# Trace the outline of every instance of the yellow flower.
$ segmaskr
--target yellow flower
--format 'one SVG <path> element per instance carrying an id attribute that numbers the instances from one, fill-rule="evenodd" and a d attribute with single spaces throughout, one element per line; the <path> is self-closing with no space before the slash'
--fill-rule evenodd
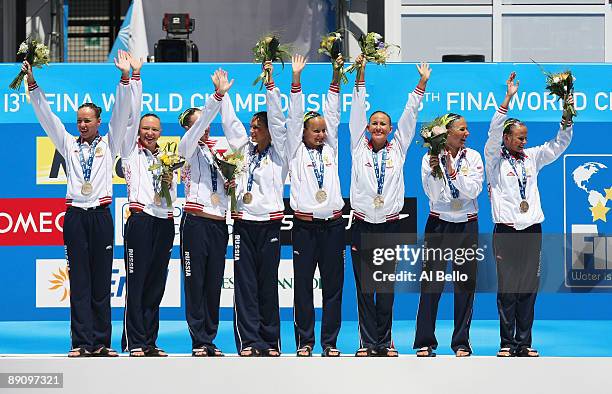
<path id="1" fill-rule="evenodd" d="M 160 157 L 161 162 L 165 165 L 168 166 L 171 164 L 171 160 L 169 156 L 165 154 Z"/>

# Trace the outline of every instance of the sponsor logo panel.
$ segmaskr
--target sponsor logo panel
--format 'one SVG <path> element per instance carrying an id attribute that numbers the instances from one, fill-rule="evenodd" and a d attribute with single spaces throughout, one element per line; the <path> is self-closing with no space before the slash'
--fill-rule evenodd
<path id="1" fill-rule="evenodd" d="M 281 259 L 279 267 L 278 276 L 279 306 L 286 308 L 293 307 L 293 288 L 294 284 L 293 267 L 293 263 L 291 259 Z M 221 294 L 220 307 L 233 307 L 234 287 L 234 263 L 233 259 L 226 259 L 225 269 Z M 313 280 L 314 300 L 314 306 L 318 308 L 322 307 L 322 303 L 321 280 L 319 271 L 317 267 Z"/>
<path id="2" fill-rule="evenodd" d="M 70 288 L 69 273 L 65 259 L 36 259 L 36 308 L 68 308 L 70 304 Z M 169 264 L 167 281 L 163 298 L 161 302 L 161 307 L 181 307 L 181 274 L 180 259 L 171 259 Z M 124 299 L 126 288 L 125 268 L 123 259 L 114 259 L 111 280 L 111 307 L 125 307 Z"/>
<path id="3" fill-rule="evenodd" d="M 17 198 L 13 199 L 0 199 L 0 246 L 32 246 L 63 245 L 63 224 L 66 207 L 64 198 Z"/>
<path id="4" fill-rule="evenodd" d="M 610 211 L 612 204 L 612 155 L 606 154 L 593 155 L 581 154 L 571 154 L 564 157 L 564 214 L 565 252 L 565 283 L 567 287 L 575 287 L 608 288 L 612 287 L 612 215 Z M 607 221 L 609 213 L 611 221 Z"/>

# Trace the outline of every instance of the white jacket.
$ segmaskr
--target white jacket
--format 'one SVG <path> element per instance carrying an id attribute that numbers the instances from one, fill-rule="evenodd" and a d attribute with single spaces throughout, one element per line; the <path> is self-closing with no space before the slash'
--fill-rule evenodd
<path id="1" fill-rule="evenodd" d="M 300 86 L 292 86 L 290 101 L 289 118 L 287 122 L 287 158 L 289 162 L 291 186 L 290 203 L 292 208 L 296 213 L 322 219 L 326 219 L 340 215 L 344 204 L 341 193 L 338 171 L 338 127 L 340 122 L 339 85 L 331 83 L 323 110 L 323 116 L 326 122 L 327 138 L 322 148 L 322 158 L 324 166 L 323 188 L 327 194 L 327 200 L 320 202 L 316 201 L 315 196 L 319 188 L 318 182 L 314 172 L 312 161 L 307 148 L 302 141 L 304 122 L 304 98 Z M 319 168 L 318 152 L 313 152 L 318 171 Z"/>
<path id="2" fill-rule="evenodd" d="M 286 137 L 285 118 L 281 110 L 280 91 L 272 84 L 268 84 L 267 91 L 268 128 L 271 136 L 271 144 L 267 154 L 262 160 L 258 168 L 253 171 L 252 199 L 251 203 L 245 204 L 242 199 L 247 190 L 249 165 L 258 153 L 253 154 L 257 145 L 250 141 L 245 128 L 236 115 L 231 101 L 227 95 L 223 98 L 221 110 L 223 129 L 229 145 L 234 150 L 240 150 L 245 158 L 244 170 L 236 180 L 237 206 L 237 212 L 232 213 L 232 218 L 257 221 L 282 220 L 284 213 L 283 190 L 288 169 L 285 151 Z"/>
<path id="3" fill-rule="evenodd" d="M 404 182 L 403 169 L 407 151 L 414 137 L 418 110 L 423 97 L 424 91 L 417 87 L 409 96 L 393 138 L 386 147 L 375 153 L 377 162 L 381 164 L 383 151 L 386 150 L 387 157 L 384 182 L 382 193 L 384 204 L 380 209 L 375 207 L 374 202 L 378 189 L 378 184 L 374 169 L 372 147 L 365 135 L 367 123 L 365 98 L 366 94 L 365 83 L 361 80 L 354 89 L 349 124 L 351 139 L 352 163 L 350 201 L 355 217 L 370 223 L 381 223 L 391 220 L 397 220 L 404 203 Z"/>
<path id="4" fill-rule="evenodd" d="M 524 163 L 527 177 L 526 190 L 526 200 L 529 205 L 528 211 L 524 213 L 520 211 L 519 207 L 522 200 L 517 179 L 517 175 L 522 178 L 521 166 L 517 163 L 515 166 L 519 174 L 515 173 L 508 160 L 503 159 L 501 153 L 504 123 L 507 118 L 507 108 L 501 106 L 494 115 L 490 125 L 488 140 L 485 145 L 485 159 L 491 208 L 494 223 L 499 223 L 511 226 L 518 230 L 522 230 L 534 224 L 543 222 L 544 219 L 537 182 L 538 173 L 543 167 L 559 158 L 571 142 L 573 130 L 572 123 L 568 122 L 564 130 L 562 123 L 556 137 L 539 146 L 529 148 L 524 150 Z"/>
<path id="5" fill-rule="evenodd" d="M 119 150 L 119 146 L 126 132 L 130 110 L 130 102 L 132 95 L 130 87 L 129 79 L 122 79 L 116 88 L 115 103 L 108 126 L 108 135 L 102 136 L 93 153 L 89 144 L 83 141 L 83 157 L 86 163 L 92 154 L 94 155 L 89 182 L 92 186 L 92 193 L 88 195 L 83 195 L 81 189 L 85 181 L 80 159 L 80 138 L 68 133 L 60 120 L 51 110 L 44 93 L 36 84 L 29 84 L 31 101 L 35 114 L 41 125 L 54 144 L 59 153 L 64 157 L 66 165 L 67 188 L 66 197 L 66 205 L 84 208 L 89 208 L 112 203 L 113 175 L 113 169 L 116 156 Z"/>
<path id="6" fill-rule="evenodd" d="M 466 148 L 458 152 L 457 156 L 451 159 L 451 168 L 458 170 L 449 174 L 450 180 L 459 192 L 459 196 L 456 200 L 460 205 L 460 209 L 453 209 L 453 199 L 448 180 L 436 178 L 432 175 L 432 170 L 429 164 L 430 156 L 427 152 L 423 157 L 422 162 L 421 175 L 424 192 L 429 199 L 430 214 L 448 222 L 460 223 L 477 219 L 478 209 L 477 199 L 483 188 L 484 169 L 480 154 L 476 150 Z M 457 162 L 464 153 L 465 156 L 461 162 L 461 167 L 456 169 Z"/>

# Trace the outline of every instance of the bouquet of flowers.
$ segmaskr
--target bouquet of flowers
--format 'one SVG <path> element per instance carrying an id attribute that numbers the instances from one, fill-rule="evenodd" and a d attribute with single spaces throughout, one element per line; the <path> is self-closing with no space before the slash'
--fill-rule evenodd
<path id="1" fill-rule="evenodd" d="M 537 63 L 546 78 L 546 90 L 548 90 L 550 95 L 557 96 L 557 101 L 563 98 L 564 104 L 564 111 L 570 116 L 570 120 L 577 115 L 574 105 L 566 103 L 567 98 L 569 94 L 573 93 L 575 77 L 573 77 L 572 72 L 568 70 L 558 73 L 552 73 L 547 71 Z"/>
<path id="2" fill-rule="evenodd" d="M 168 186 L 165 182 L 161 181 L 165 175 L 171 174 L 185 164 L 185 160 L 177 152 L 177 142 L 168 142 L 157 156 L 156 158 L 156 162 L 149 167 L 149 171 L 152 171 L 155 183 L 155 185 L 161 185 L 156 188 L 161 198 L 165 198 L 167 207 L 172 207 L 172 202 Z"/>
<path id="3" fill-rule="evenodd" d="M 29 38 L 21 43 L 17 53 L 18 55 L 23 54 L 25 55 L 25 60 L 33 67 L 41 67 L 48 64 L 50 60 L 49 49 L 42 43 L 34 39 Z M 11 89 L 18 90 L 27 74 L 22 71 L 21 70 L 9 86 Z"/>
<path id="4" fill-rule="evenodd" d="M 347 78 L 345 69 L 337 64 L 336 60 L 342 52 L 342 37 L 340 32 L 332 32 L 322 38 L 319 50 L 318 48 L 318 53 L 323 54 L 329 56 L 333 64 L 334 70 L 337 70 L 339 74 L 341 83 L 348 84 L 348 78 Z"/>
<path id="5" fill-rule="evenodd" d="M 421 127 L 420 134 L 423 139 L 423 147 L 428 148 L 429 154 L 431 156 L 438 156 L 445 148 L 448 133 L 446 127 L 446 126 L 451 120 L 447 114 L 436 118 L 433 121 Z M 446 182 L 443 172 L 440 166 L 438 165 L 433 170 L 434 177 L 442 179 Z"/>
<path id="6" fill-rule="evenodd" d="M 237 151 L 223 155 L 218 152 L 212 150 L 215 165 L 221 174 L 225 182 L 227 195 L 230 196 L 231 206 L 231 211 L 236 211 L 237 201 L 235 179 L 241 174 L 244 169 L 244 155 L 239 151 Z"/>
<path id="7" fill-rule="evenodd" d="M 384 42 L 383 37 L 379 34 L 374 32 L 370 32 L 365 35 L 362 34 L 358 40 L 361 52 L 366 60 L 377 64 L 385 64 L 392 52 L 393 48 L 397 48 L 399 50 L 400 47 L 396 45 Z M 355 63 L 347 68 L 346 72 L 351 73 L 358 69 L 361 65 L 359 63 Z"/>
<path id="8" fill-rule="evenodd" d="M 254 61 L 263 64 L 267 61 L 280 61 L 284 68 L 284 61 L 290 59 L 291 56 L 289 52 L 291 48 L 287 45 L 281 45 L 277 36 L 273 34 L 268 34 L 258 41 L 253 49 Z M 259 81 L 261 83 L 260 89 L 269 82 L 271 77 L 268 70 L 264 70 L 255 80 L 252 85 L 256 85 Z"/>

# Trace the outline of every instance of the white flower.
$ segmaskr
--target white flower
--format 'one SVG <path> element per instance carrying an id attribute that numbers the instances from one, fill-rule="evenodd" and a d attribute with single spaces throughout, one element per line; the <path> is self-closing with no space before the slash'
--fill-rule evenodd
<path id="1" fill-rule="evenodd" d="M 553 82 L 555 83 L 559 83 L 561 79 L 559 77 L 555 77 L 554 79 L 553 77 Z"/>
<path id="2" fill-rule="evenodd" d="M 447 131 L 445 127 L 441 126 L 434 126 L 431 131 L 433 136 L 438 136 L 447 133 Z"/>
<path id="3" fill-rule="evenodd" d="M 26 53 L 28 49 L 28 44 L 26 42 L 22 42 L 19 47 L 18 54 Z"/>
<path id="4" fill-rule="evenodd" d="M 431 130 L 427 129 L 422 131 L 421 136 L 425 139 L 431 138 L 432 135 Z"/>

